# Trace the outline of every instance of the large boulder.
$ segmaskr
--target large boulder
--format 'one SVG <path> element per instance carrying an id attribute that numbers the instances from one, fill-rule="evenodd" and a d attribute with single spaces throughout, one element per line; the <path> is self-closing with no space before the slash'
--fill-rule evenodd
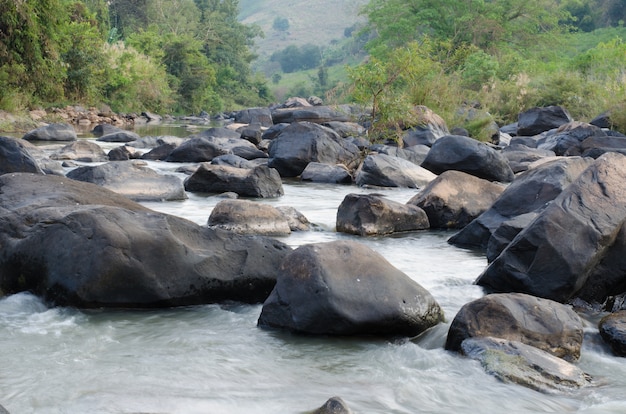
<path id="1" fill-rule="evenodd" d="M 362 244 L 350 241 L 337 241 L 301 246 L 284 259 L 277 271 L 277 284 L 264 304 L 258 322 L 259 326 L 279 328 L 306 334 L 339 335 L 415 336 L 444 320 L 443 312 L 429 292 L 392 265 L 379 254 Z"/>
<path id="2" fill-rule="evenodd" d="M 14 172 L 24 172 L 40 174 L 44 174 L 43 170 L 33 156 L 32 157 L 27 148 L 28 142 L 9 137 L 0 136 L 0 175 L 2 174 Z"/>
<path id="3" fill-rule="evenodd" d="M 219 228 L 231 231 L 240 234 L 254 234 L 270 236 L 285 236 L 291 234 L 291 229 L 287 217 L 280 211 L 273 206 L 247 200 L 221 200 L 213 209 L 208 220 L 208 226 L 214 228 Z"/>
<path id="4" fill-rule="evenodd" d="M 101 136 L 97 138 L 97 141 L 103 142 L 114 143 L 123 143 L 132 142 L 137 140 L 141 137 L 136 133 L 131 131 L 125 130 L 119 130 L 121 131 L 112 132 Z"/>
<path id="5" fill-rule="evenodd" d="M 555 160 L 531 169 L 521 174 L 511 183 L 490 208 L 455 235 L 448 241 L 457 246 L 486 249 L 490 239 L 493 234 L 503 222 L 528 213 L 541 211 L 580 175 L 593 161 L 589 159 L 585 159 L 578 157 L 569 157 Z"/>
<path id="6" fill-rule="evenodd" d="M 257 161 L 248 160 L 237 155 L 231 154 L 226 154 L 215 157 L 209 162 L 213 165 L 222 165 L 234 167 L 238 168 L 251 169 L 256 167 L 263 164 L 264 166 L 267 162 L 267 158 L 266 160 L 256 159 L 262 161 L 262 164 Z"/>
<path id="7" fill-rule="evenodd" d="M 450 134 L 447 126 L 443 118 L 424 105 L 419 105 L 413 108 L 413 115 L 417 125 L 410 126 L 403 134 L 402 139 L 403 147 L 407 148 L 416 145 L 425 145 L 429 147 L 433 145 L 437 139 Z"/>
<path id="8" fill-rule="evenodd" d="M 486 337 L 487 338 L 469 338 L 463 341 L 462 348 L 464 354 L 474 360 L 478 360 L 486 371 L 503 382 L 517 384 L 543 393 L 570 392 L 591 384 L 591 378 L 579 368 L 572 364 L 537 348 L 518 341 L 511 341 L 503 339 Z"/>
<path id="9" fill-rule="evenodd" d="M 585 139 L 580 145 L 581 155 L 596 158 L 607 152 L 617 152 L 626 155 L 626 136 L 618 135 L 608 135 L 606 136 L 592 136 Z"/>
<path id="10" fill-rule="evenodd" d="M 404 159 L 384 154 L 371 154 L 366 157 L 361 166 L 357 172 L 355 180 L 357 185 L 361 186 L 398 187 L 419 188 L 423 187 L 436 178 L 436 175 L 426 169 L 412 163 Z"/>
<path id="11" fill-rule="evenodd" d="M 626 357 L 626 310 L 622 310 L 617 312 L 606 315 L 600 321 L 598 326 L 600 334 L 603 340 L 608 344 L 615 355 L 623 357 Z"/>
<path id="12" fill-rule="evenodd" d="M 0 266 L 0 290 L 5 294 L 30 291 L 57 305 L 84 307 L 159 307 L 211 303 L 229 300 L 252 302 L 264 301 L 275 284 L 275 270 L 290 249 L 278 241 L 261 237 L 240 236 L 233 233 L 208 229 L 184 219 L 152 211 L 120 195 L 98 186 L 61 177 L 18 173 L 0 176 Z"/>
<path id="13" fill-rule="evenodd" d="M 447 170 L 455 170 L 462 171 L 475 176 L 492 181 L 507 182 L 513 181 L 514 175 L 505 157 L 500 153 L 486 144 L 465 136 L 448 135 L 436 140 L 421 166 L 438 175 Z"/>
<path id="14" fill-rule="evenodd" d="M 235 138 L 206 136 L 196 136 L 186 141 L 171 151 L 165 159 L 168 162 L 201 162 L 210 161 L 215 157 L 226 154 L 233 153 L 233 150 L 238 147 L 248 147 L 256 150 L 256 146 L 248 141 L 244 140 L 239 137 Z"/>
<path id="15" fill-rule="evenodd" d="M 574 361 L 579 358 L 583 340 L 583 323 L 580 317 L 568 306 L 554 301 L 517 293 L 508 294 L 491 294 L 475 300 L 463 306 L 456 315 L 450 326 L 445 346 L 446 349 L 461 352 L 461 344 L 466 338 L 485 337 L 492 337 L 521 342 L 536 347 L 565 360 Z"/>
<path id="16" fill-rule="evenodd" d="M 250 108 L 239 111 L 235 113 L 235 123 L 248 124 L 258 124 L 264 127 L 271 127 L 273 124 L 272 114 L 270 109 L 266 107 L 260 107 L 258 108 Z"/>
<path id="17" fill-rule="evenodd" d="M 388 234 L 399 232 L 429 229 L 429 222 L 425 212 L 417 206 L 404 204 L 389 200 L 381 196 L 375 195 L 347 194 L 337 210 L 336 228 L 338 232 L 361 235 L 362 236 Z"/>
<path id="18" fill-rule="evenodd" d="M 71 125 L 64 123 L 55 123 L 40 127 L 25 134 L 22 138 L 28 141 L 74 141 L 78 138 L 76 132 Z"/>
<path id="19" fill-rule="evenodd" d="M 351 169 L 356 167 L 360 159 L 360 151 L 355 145 L 344 139 L 331 129 L 311 122 L 298 122 L 284 128 L 276 138 L 271 141 L 269 148 L 269 166 L 277 169 L 282 177 L 298 177 L 310 162 L 316 162 L 333 165 L 342 164 Z"/>
<path id="20" fill-rule="evenodd" d="M 428 217 L 431 228 L 460 228 L 464 227 L 492 206 L 495 201 L 506 188 L 502 185 L 458 171 L 450 170 L 441 174 L 406 203 L 417 206 L 424 210 Z"/>
<path id="21" fill-rule="evenodd" d="M 572 299 L 585 284 L 596 266 L 615 242 L 626 219 L 626 192 L 623 185 L 626 180 L 626 156 L 610 153 L 602 156 L 589 167 L 551 203 L 541 213 L 537 218 L 518 234 L 515 238 L 487 268 L 477 280 L 478 284 L 500 292 L 522 292 L 563 302 Z"/>
<path id="22" fill-rule="evenodd" d="M 399 148 L 395 146 L 380 144 L 376 144 L 369 147 L 371 152 L 402 158 L 411 162 L 417 165 L 421 165 L 430 150 L 430 147 L 423 145 L 416 145 L 404 148 Z"/>
<path id="23" fill-rule="evenodd" d="M 567 110 L 559 106 L 550 106 L 546 107 L 535 107 L 523 112 L 518 115 L 517 130 L 517 136 L 534 136 L 546 131 L 557 128 L 563 125 L 573 121 Z"/>
<path id="24" fill-rule="evenodd" d="M 285 123 L 310 122 L 320 124 L 336 121 L 341 122 L 346 122 L 351 120 L 350 114 L 341 111 L 329 106 L 309 106 L 307 107 L 279 108 L 272 111 L 272 118 L 275 123 Z"/>
<path id="25" fill-rule="evenodd" d="M 279 197 L 284 194 L 281 178 L 276 170 L 265 166 L 260 166 L 250 169 L 239 168 L 222 165 L 214 165 L 203 163 L 191 176 L 186 179 L 184 184 L 187 191 L 194 192 L 216 193 L 233 192 L 244 197 L 270 198 Z"/>
<path id="26" fill-rule="evenodd" d="M 67 173 L 67 177 L 75 180 L 92 183 L 106 188 L 112 191 L 125 196 L 135 201 L 149 201 L 182 200 L 187 198 L 182 181 L 177 176 L 160 174 L 146 165 L 145 161 L 130 161 L 111 162 L 95 166 L 81 166 Z"/>
<path id="27" fill-rule="evenodd" d="M 109 159 L 103 148 L 94 142 L 89 140 L 85 140 L 81 139 L 71 143 L 54 152 L 50 157 L 55 160 L 62 160 L 64 161 L 69 160 L 85 162 L 107 162 Z"/>
<path id="28" fill-rule="evenodd" d="M 338 397 L 333 397 L 328 400 L 320 407 L 310 414 L 353 414 L 352 410 L 348 406 L 342 398 Z"/>

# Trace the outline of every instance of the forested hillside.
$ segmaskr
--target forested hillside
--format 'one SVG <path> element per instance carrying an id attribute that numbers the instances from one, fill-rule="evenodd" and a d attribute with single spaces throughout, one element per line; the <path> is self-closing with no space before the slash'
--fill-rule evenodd
<path id="1" fill-rule="evenodd" d="M 427 105 L 453 124 L 462 123 L 478 137 L 483 120 L 468 122 L 458 112 L 463 105 L 482 106 L 499 124 L 514 121 L 519 111 L 532 106 L 564 105 L 576 119 L 586 120 L 605 110 L 613 111 L 616 123 L 621 113 L 626 120 L 626 50 L 625 37 L 626 0 L 438 0 L 343 0 L 87 0 L 0 0 L 0 109 L 11 111 L 71 104 L 108 105 L 116 112 L 146 111 L 184 113 L 212 112 L 268 104 L 277 98 L 271 93 L 281 87 L 286 94 L 319 94 L 328 102 L 355 101 L 374 108 L 374 128 L 384 135 L 398 126 L 417 122 L 414 105 Z"/>

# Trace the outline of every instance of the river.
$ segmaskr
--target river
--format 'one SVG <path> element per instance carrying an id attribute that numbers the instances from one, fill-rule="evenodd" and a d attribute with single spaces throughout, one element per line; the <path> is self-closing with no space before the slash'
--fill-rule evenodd
<path id="1" fill-rule="evenodd" d="M 258 202 L 295 207 L 315 225 L 314 230 L 290 235 L 280 239 L 291 246 L 350 238 L 368 245 L 431 292 L 445 312 L 447 321 L 417 338 L 402 340 L 314 337 L 258 328 L 256 324 L 262 306 L 231 303 L 145 311 L 80 310 L 72 308 L 50 308 L 27 292 L 0 299 L 0 402 L 11 414 L 34 413 L 135 413 L 208 414 L 231 413 L 303 413 L 319 407 L 331 396 L 341 396 L 355 413 L 597 413 L 626 413 L 626 360 L 612 356 L 597 334 L 597 316 L 586 316 L 585 340 L 579 367 L 594 377 L 593 386 L 568 394 L 545 395 L 520 386 L 503 383 L 485 373 L 478 363 L 442 349 L 450 322 L 462 305 L 484 294 L 473 282 L 487 264 L 483 254 L 450 246 L 446 241 L 454 232 L 422 231 L 383 237 L 359 237 L 334 232 L 336 210 L 347 193 L 379 192 L 396 201 L 407 202 L 417 191 L 408 189 L 365 189 L 352 186 L 304 184 L 294 180 L 284 182 L 284 197 Z M 205 224 L 219 197 L 193 194 L 185 201 L 141 203 L 151 208 Z M 150 161 L 154 168 L 173 175 L 174 166 Z"/>

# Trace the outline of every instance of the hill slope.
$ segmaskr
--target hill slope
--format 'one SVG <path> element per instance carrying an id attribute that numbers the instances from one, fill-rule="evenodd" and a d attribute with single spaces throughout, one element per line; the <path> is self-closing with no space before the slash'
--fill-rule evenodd
<path id="1" fill-rule="evenodd" d="M 246 24 L 255 24 L 261 27 L 265 35 L 265 38 L 257 38 L 254 52 L 259 55 L 260 61 L 269 56 L 275 51 L 283 49 L 291 44 L 300 45 L 310 43 L 320 46 L 329 45 L 332 40 L 344 38 L 344 29 L 352 26 L 363 17 L 358 15 L 360 7 L 368 3 L 368 0 L 240 0 L 240 9 L 239 20 Z M 272 28 L 275 18 L 287 19 L 289 23 L 289 29 L 283 33 Z"/>

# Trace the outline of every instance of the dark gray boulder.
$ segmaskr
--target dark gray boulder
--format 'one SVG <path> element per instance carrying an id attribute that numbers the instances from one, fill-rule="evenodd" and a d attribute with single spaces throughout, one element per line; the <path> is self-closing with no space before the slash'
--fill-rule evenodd
<path id="1" fill-rule="evenodd" d="M 240 129 L 241 138 L 246 140 L 254 144 L 255 146 L 259 145 L 262 140 L 263 131 L 260 123 L 254 123 Z"/>
<path id="2" fill-rule="evenodd" d="M 355 179 L 356 184 L 360 186 L 398 187 L 417 188 L 423 187 L 436 178 L 436 175 L 426 169 L 412 163 L 404 159 L 384 154 L 373 154 L 367 156 L 357 172 Z"/>
<path id="3" fill-rule="evenodd" d="M 350 114 L 329 106 L 310 106 L 306 107 L 279 108 L 272 111 L 272 118 L 275 123 L 285 123 L 308 122 L 319 124 L 327 123 L 333 121 L 344 122 L 351 121 Z"/>
<path id="4" fill-rule="evenodd" d="M 489 238 L 486 247 L 486 256 L 488 263 L 490 263 L 495 260 L 514 238 L 538 216 L 539 212 L 537 211 L 515 216 L 510 219 L 501 222 Z"/>
<path id="5" fill-rule="evenodd" d="M 450 134 L 447 125 L 443 119 L 429 108 L 423 105 L 419 105 L 413 108 L 413 114 L 418 124 L 411 126 L 405 130 L 402 137 L 403 147 L 406 148 L 417 145 L 425 145 L 429 147 L 433 145 L 435 141 L 442 137 Z"/>
<path id="6" fill-rule="evenodd" d="M 430 228 L 429 222 L 425 212 L 417 206 L 404 204 L 390 200 L 378 195 L 347 194 L 338 208 L 336 222 L 336 228 L 338 232 L 360 235 L 361 236 L 389 234 L 399 232 L 422 230 Z"/>
<path id="7" fill-rule="evenodd" d="M 149 201 L 182 200 L 187 198 L 182 181 L 177 176 L 160 174 L 148 167 L 144 161 L 117 161 L 95 166 L 81 166 L 67 173 L 67 177 L 76 180 L 95 184 L 127 197 L 135 201 Z"/>
<path id="8" fill-rule="evenodd" d="M 622 310 L 617 312 L 606 315 L 600 321 L 598 326 L 601 337 L 610 347 L 613 353 L 618 356 L 622 357 L 626 357 L 626 310 Z"/>
<path id="9" fill-rule="evenodd" d="M 194 192 L 216 193 L 233 192 L 244 197 L 271 198 L 282 196 L 284 193 L 280 176 L 276 170 L 265 166 L 259 166 L 252 169 L 246 169 L 220 165 L 214 165 L 203 163 L 191 176 L 186 179 L 184 184 L 187 191 Z"/>
<path id="10" fill-rule="evenodd" d="M 50 159 L 66 161 L 69 160 L 85 162 L 105 162 L 109 160 L 107 155 L 101 147 L 93 141 L 81 139 L 64 146 L 50 155 Z"/>
<path id="11" fill-rule="evenodd" d="M 0 289 L 5 295 L 28 290 L 60 306 L 138 308 L 180 306 L 231 300 L 255 303 L 265 299 L 275 284 L 275 270 L 290 249 L 278 241 L 261 237 L 240 236 L 230 232 L 212 230 L 180 218 L 152 211 L 122 196 L 95 185 L 55 176 L 42 176 L 21 173 L 0 175 L 0 244 L 4 247 L 0 253 Z"/>
<path id="12" fill-rule="evenodd" d="M 241 139 L 239 136 L 235 138 L 230 137 L 196 136 L 184 142 L 170 152 L 165 161 L 170 162 L 203 162 L 210 161 L 215 157 L 226 154 L 233 153 L 233 150 L 238 147 L 250 148 L 256 151 L 256 147 L 248 141 Z"/>
<path id="13" fill-rule="evenodd" d="M 28 141 L 74 141 L 78 138 L 76 132 L 71 125 L 64 123 L 55 123 L 40 127 L 25 134 L 22 138 Z"/>
<path id="14" fill-rule="evenodd" d="M 513 181 L 514 175 L 505 157 L 500 153 L 486 144 L 464 136 L 448 135 L 436 140 L 421 166 L 437 174 L 450 170 L 458 170 L 490 181 L 509 182 Z"/>
<path id="15" fill-rule="evenodd" d="M 486 371 L 503 382 L 517 384 L 543 393 L 566 393 L 591 385 L 591 377 L 574 365 L 537 348 L 518 341 L 511 341 L 503 339 L 486 337 L 488 338 L 469 338 L 463 341 L 461 347 L 464 354 L 474 360 L 478 360 Z"/>
<path id="16" fill-rule="evenodd" d="M 583 339 L 583 323 L 581 319 L 569 306 L 553 301 L 518 293 L 508 294 L 491 294 L 475 300 L 463 306 L 456 315 L 450 326 L 445 346 L 447 350 L 461 352 L 461 344 L 466 338 L 485 337 L 492 337 L 521 342 L 543 350 L 557 357 L 570 361 L 576 361 L 580 356 Z"/>
<path id="17" fill-rule="evenodd" d="M 617 152 L 626 155 L 626 136 L 610 136 L 593 136 L 585 139 L 580 145 L 580 149 L 582 156 L 597 158 L 601 155 L 607 152 Z"/>
<path id="18" fill-rule="evenodd" d="M 535 107 L 523 112 L 518 115 L 517 130 L 517 136 L 534 136 L 546 131 L 556 128 L 573 121 L 569 113 L 563 107 L 557 106 L 550 106 L 546 107 Z"/>
<path id="19" fill-rule="evenodd" d="M 172 152 L 178 147 L 178 144 L 172 143 L 164 143 L 160 145 L 143 154 L 139 158 L 146 160 L 152 160 L 154 161 L 167 159 Z"/>
<path id="20" fill-rule="evenodd" d="M 279 123 L 270 127 L 266 130 L 264 132 L 262 136 L 262 140 L 272 140 L 278 136 L 282 130 L 289 126 L 291 124 L 287 123 Z"/>
<path id="21" fill-rule="evenodd" d="M 259 124 L 260 126 L 270 128 L 274 123 L 272 117 L 271 110 L 266 107 L 260 107 L 256 108 L 250 108 L 246 109 L 236 112 L 234 117 L 235 123 L 246 124 Z"/>
<path id="22" fill-rule="evenodd" d="M 240 234 L 253 234 L 269 236 L 287 236 L 292 232 L 288 221 L 284 214 L 273 206 L 247 200 L 238 200 L 226 199 L 219 202 L 213 209 L 208 220 L 208 226 L 212 228 L 218 228 L 231 231 Z"/>
<path id="23" fill-rule="evenodd" d="M 407 204 L 418 206 L 426 213 L 431 228 L 460 228 L 464 227 L 492 206 L 496 200 L 504 190 L 505 186 L 458 171 L 450 170 L 441 174 L 407 202 Z"/>
<path id="24" fill-rule="evenodd" d="M 261 150 L 260 150 L 253 146 L 248 146 L 236 145 L 228 152 L 248 160 L 265 159 L 266 162 L 269 162 L 267 153 Z"/>
<path id="25" fill-rule="evenodd" d="M 114 126 L 110 124 L 100 124 L 96 126 L 89 132 L 96 137 L 100 137 L 108 134 L 120 132 L 125 130 L 118 127 Z"/>
<path id="26" fill-rule="evenodd" d="M 301 174 L 301 180 L 306 181 L 324 183 L 347 184 L 351 184 L 353 180 L 352 176 L 346 167 L 342 165 L 332 165 L 315 162 L 310 162 L 306 167 Z"/>
<path id="27" fill-rule="evenodd" d="M 0 136 L 0 175 L 2 174 L 16 172 L 25 172 L 39 174 L 44 174 L 44 172 L 35 158 L 31 155 L 27 149 L 28 142 L 21 140 L 9 137 Z"/>
<path id="28" fill-rule="evenodd" d="M 578 157 L 567 157 L 548 162 L 521 174 L 511 183 L 490 208 L 448 240 L 451 244 L 463 247 L 486 249 L 491 236 L 503 222 L 524 214 L 541 211 L 580 175 L 593 161 L 589 159 L 585 159 Z"/>
<path id="29" fill-rule="evenodd" d="M 561 156 L 565 155 L 570 156 L 579 156 L 582 154 L 581 145 L 584 140 L 590 137 L 603 137 L 607 134 L 598 127 L 590 124 L 576 121 L 574 121 L 561 125 L 554 133 L 548 134 L 537 142 L 537 148 L 545 150 L 554 151 L 556 155 Z"/>
<path id="30" fill-rule="evenodd" d="M 271 141 L 269 148 L 269 166 L 277 169 L 282 177 L 298 177 L 310 162 L 316 162 L 333 165 L 342 164 L 349 169 L 356 168 L 360 160 L 360 151 L 355 145 L 342 138 L 333 130 L 311 122 L 299 122 L 291 125 L 282 130 L 278 137 Z"/>
<path id="31" fill-rule="evenodd" d="M 141 137 L 136 133 L 131 131 L 123 130 L 118 131 L 110 133 L 101 136 L 97 138 L 97 141 L 103 142 L 116 143 L 121 143 L 132 142 L 137 140 Z"/>
<path id="32" fill-rule="evenodd" d="M 264 304 L 258 322 L 259 326 L 287 329 L 294 332 L 310 334 L 337 335 L 415 336 L 444 320 L 443 312 L 430 293 L 388 262 L 379 254 L 362 244 L 350 241 L 336 241 L 301 246 L 285 258 L 278 269 L 276 286 Z"/>
<path id="33" fill-rule="evenodd" d="M 596 264 L 600 262 L 614 243 L 626 219 L 626 192 L 623 185 L 626 180 L 626 156 L 610 153 L 602 156 L 589 167 L 551 203 L 523 230 L 514 239 L 477 279 L 476 283 L 498 292 L 522 292 L 563 302 L 571 300 L 586 283 Z"/>
<path id="34" fill-rule="evenodd" d="M 310 414 L 351 414 L 353 413 L 344 400 L 339 397 L 333 397 L 328 400 L 320 407 Z"/>

